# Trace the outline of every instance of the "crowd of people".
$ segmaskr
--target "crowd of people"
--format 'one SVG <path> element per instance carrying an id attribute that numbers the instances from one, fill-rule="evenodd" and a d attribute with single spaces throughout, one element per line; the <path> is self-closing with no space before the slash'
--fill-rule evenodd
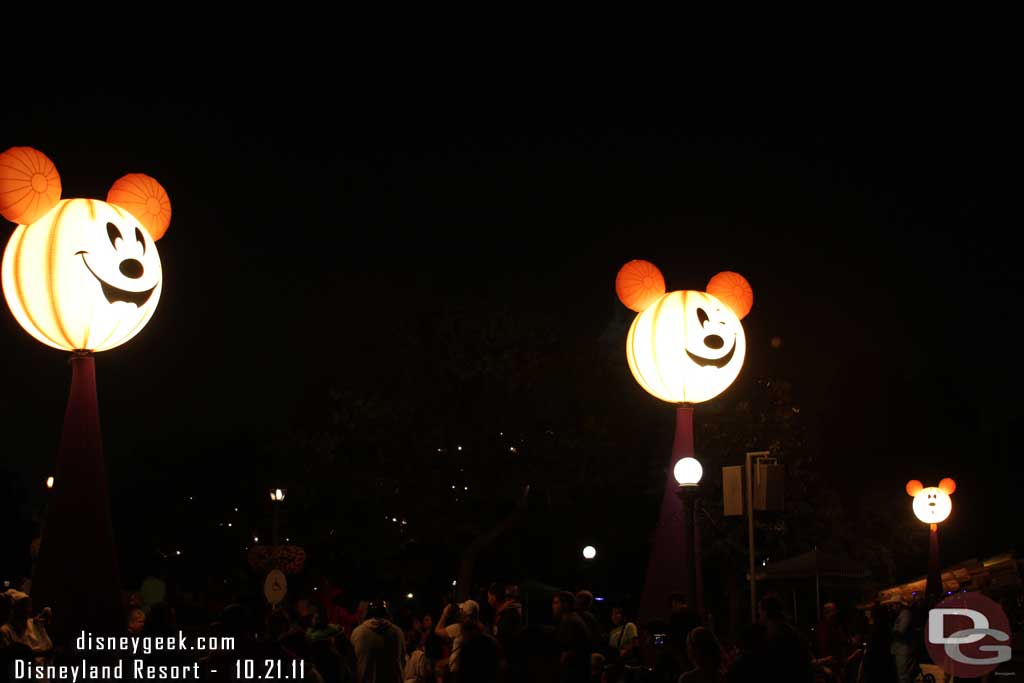
<path id="1" fill-rule="evenodd" d="M 356 603 L 326 591 L 319 600 L 301 599 L 271 608 L 239 603 L 229 604 L 213 622 L 205 625 L 204 632 L 234 639 L 232 648 L 203 654 L 198 670 L 206 680 L 236 680 L 235 659 L 302 661 L 302 680 L 325 683 L 740 683 L 768 680 L 796 683 L 909 683 L 920 678 L 919 656 L 923 611 L 914 605 L 878 606 L 854 619 L 841 619 L 836 604 L 824 604 L 822 618 L 812 634 L 804 635 L 792 626 L 778 597 L 768 595 L 759 601 L 759 619 L 723 642 L 680 593 L 668 596 L 668 618 L 639 626 L 622 605 L 612 605 L 599 619 L 591 592 L 556 592 L 532 624 L 516 584 L 492 583 L 486 591 L 486 600 L 447 601 L 440 610 L 415 613 L 394 610 L 386 599 Z M 30 595 L 12 588 L 0 596 L 0 648 L 7 671 L 15 659 L 49 662 L 62 658 L 46 631 L 52 614 L 48 607 L 36 613 Z M 135 593 L 129 600 L 123 636 L 171 636 L 179 630 L 174 608 L 165 601 L 146 607 Z M 160 653 L 165 663 L 184 663 L 190 652 Z"/>

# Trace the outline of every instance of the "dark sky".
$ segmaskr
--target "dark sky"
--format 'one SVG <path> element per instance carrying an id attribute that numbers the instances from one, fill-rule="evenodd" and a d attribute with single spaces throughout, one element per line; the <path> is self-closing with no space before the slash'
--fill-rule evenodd
<path id="1" fill-rule="evenodd" d="M 612 287 L 620 264 L 637 257 L 660 266 L 670 289 L 701 288 L 720 269 L 740 271 L 753 285 L 756 303 L 745 323 L 750 349 L 744 372 L 786 376 L 823 434 L 821 458 L 843 495 L 854 499 L 866 488 L 887 487 L 895 497 L 910 477 L 932 483 L 949 474 L 961 482 L 958 553 L 997 553 L 1016 539 L 992 520 L 1013 512 L 1013 496 L 1024 485 L 1013 449 L 1021 402 L 1016 320 L 1021 280 L 1015 236 L 1021 222 L 1010 202 L 1012 165 L 1006 159 L 1004 132 L 976 121 L 936 122 L 928 126 L 838 125 L 818 131 L 746 137 L 703 135 L 699 128 L 555 121 L 496 111 L 424 109 L 292 100 L 285 105 L 261 94 L 212 99 L 169 95 L 159 100 L 97 95 L 9 107 L 0 114 L 0 148 L 29 144 L 48 154 L 61 173 L 65 197 L 104 197 L 111 183 L 126 172 L 145 172 L 164 184 L 173 205 L 172 225 L 159 245 L 166 281 L 155 317 L 133 341 L 98 357 L 101 416 L 115 487 L 131 486 L 149 458 L 181 464 L 164 473 L 170 485 L 202 476 L 202 462 L 223 450 L 283 434 L 309 389 L 361 362 L 359 348 L 387 331 L 363 322 L 465 302 L 491 301 L 507 310 L 552 313 L 585 344 L 625 314 Z M 55 450 L 68 382 L 65 355 L 34 342 L 7 313 L 0 315 L 0 347 L 6 360 L 0 393 L 5 435 L 2 464 L 26 483 L 44 475 Z M 650 397 L 650 410 L 670 409 Z"/>

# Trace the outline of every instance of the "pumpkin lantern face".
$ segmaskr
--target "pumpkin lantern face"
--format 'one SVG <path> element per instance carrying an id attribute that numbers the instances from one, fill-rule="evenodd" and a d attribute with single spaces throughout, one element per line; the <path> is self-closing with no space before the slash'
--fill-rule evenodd
<path id="1" fill-rule="evenodd" d="M 916 517 L 920 520 L 927 523 L 941 523 L 949 517 L 952 507 L 951 496 L 937 487 L 929 487 L 921 490 L 913 499 L 913 509 Z"/>
<path id="2" fill-rule="evenodd" d="M 934 525 L 945 521 L 951 513 L 952 507 L 951 495 L 956 489 L 956 482 L 950 478 L 943 478 L 937 487 L 924 487 L 919 480 L 912 480 L 906 484 L 906 491 L 913 499 L 913 510 L 915 515 L 920 521 Z"/>
<path id="3" fill-rule="evenodd" d="M 68 199 L 60 201 L 48 212 L 30 224 L 18 226 L 10 239 L 3 257 L 2 278 L 5 297 L 14 317 L 34 338 L 58 349 L 100 351 L 115 347 L 129 340 L 146 324 L 156 308 L 162 285 L 162 270 L 156 244 L 144 225 L 133 214 L 114 204 L 92 199 Z"/>
<path id="4" fill-rule="evenodd" d="M 675 291 L 663 295 L 639 314 L 633 321 L 627 337 L 627 358 L 632 375 L 644 389 L 659 399 L 676 403 L 695 403 L 710 400 L 729 387 L 738 375 L 743 363 L 746 348 L 743 327 L 735 312 L 717 298 L 705 292 L 691 291 Z"/>

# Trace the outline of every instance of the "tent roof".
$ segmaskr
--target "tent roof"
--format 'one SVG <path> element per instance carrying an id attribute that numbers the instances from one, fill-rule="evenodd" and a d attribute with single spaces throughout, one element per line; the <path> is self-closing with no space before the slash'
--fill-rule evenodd
<path id="1" fill-rule="evenodd" d="M 817 549 L 777 562 L 768 564 L 757 573 L 758 580 L 783 579 L 798 579 L 819 577 L 824 578 L 860 579 L 867 578 L 870 574 L 866 567 L 857 562 L 846 557 L 825 553 Z"/>

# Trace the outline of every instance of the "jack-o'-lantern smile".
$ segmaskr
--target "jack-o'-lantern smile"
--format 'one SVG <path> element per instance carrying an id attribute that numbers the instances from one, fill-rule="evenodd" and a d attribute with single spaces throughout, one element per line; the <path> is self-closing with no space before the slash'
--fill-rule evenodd
<path id="1" fill-rule="evenodd" d="M 97 275 L 89 265 L 85 257 L 88 252 L 83 250 L 78 252 L 74 255 L 80 255 L 83 263 L 91 275 L 99 282 L 104 296 L 109 303 L 123 302 L 133 304 L 138 308 L 147 303 L 157 286 L 156 285 L 144 291 L 136 292 L 122 289 L 110 284 Z M 132 265 L 138 264 L 137 268 L 141 271 L 142 265 L 137 261 L 133 260 Z M 135 273 L 126 273 L 127 277 Z"/>
<path id="2" fill-rule="evenodd" d="M 687 349 L 687 354 L 692 361 L 701 366 L 713 366 L 717 368 L 722 368 L 728 365 L 732 359 L 736 348 L 735 339 L 732 347 L 726 355 L 720 358 L 711 359 L 696 355 Z"/>

